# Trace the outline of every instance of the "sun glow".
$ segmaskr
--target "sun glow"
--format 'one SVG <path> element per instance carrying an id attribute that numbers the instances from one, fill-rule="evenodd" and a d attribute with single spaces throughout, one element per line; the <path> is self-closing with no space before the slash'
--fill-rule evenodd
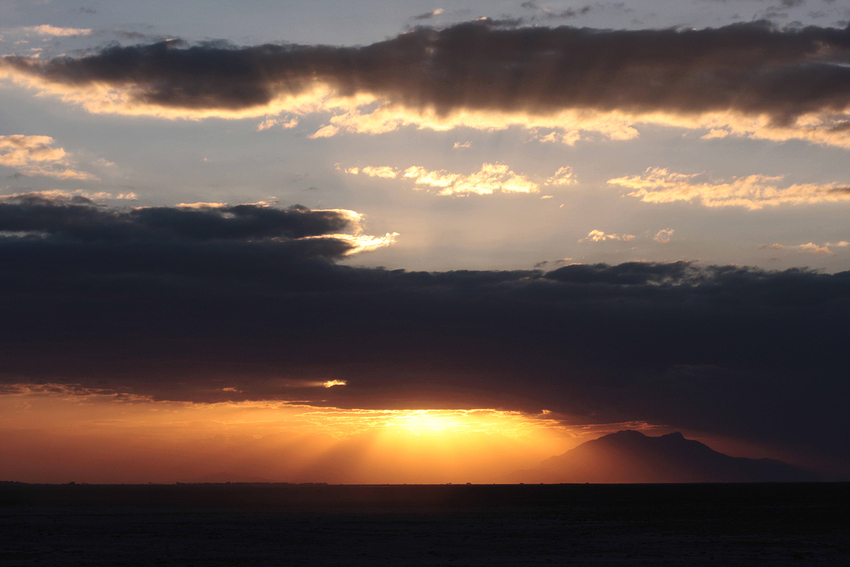
<path id="1" fill-rule="evenodd" d="M 455 415 L 442 415 L 441 413 L 427 410 L 415 410 L 401 415 L 396 419 L 397 425 L 417 434 L 424 433 L 436 433 L 445 431 L 448 429 L 456 429 L 464 427 L 464 426 Z"/>
<path id="2" fill-rule="evenodd" d="M 566 427 L 547 413 L 535 415 L 491 409 L 344 409 L 283 402 L 255 401 L 218 403 L 156 402 L 144 397 L 58 385 L 21 386 L 0 392 L 0 452 L 9 458 L 0 460 L 0 479 L 41 482 L 159 482 L 238 481 L 388 483 L 498 482 L 503 477 L 581 443 L 583 430 Z M 326 387 L 344 386 L 331 381 L 321 384 Z"/>

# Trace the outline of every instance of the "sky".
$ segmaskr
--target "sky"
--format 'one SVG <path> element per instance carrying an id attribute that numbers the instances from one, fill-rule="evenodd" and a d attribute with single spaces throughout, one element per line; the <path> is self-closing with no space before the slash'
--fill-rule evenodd
<path id="1" fill-rule="evenodd" d="M 200 479 L 311 482 L 492 482 L 606 433 L 628 428 L 656 434 L 678 431 L 736 456 L 777 458 L 819 471 L 827 478 L 850 479 L 850 446 L 844 401 L 849 393 L 844 343 L 850 308 L 850 6 L 843 0 L 713 0 L 385 2 L 355 1 L 66 2 L 3 0 L 0 5 L 0 449 L 0 479 L 36 482 L 186 482 Z"/>

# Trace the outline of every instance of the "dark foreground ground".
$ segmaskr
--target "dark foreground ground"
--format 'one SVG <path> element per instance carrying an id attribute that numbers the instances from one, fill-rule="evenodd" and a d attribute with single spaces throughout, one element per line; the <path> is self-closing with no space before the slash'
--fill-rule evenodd
<path id="1" fill-rule="evenodd" d="M 626 485 L 538 485 L 344 486 L 258 484 L 160 485 L 29 485 L 0 482 L 0 566 L 127 565 L 201 566 L 248 565 L 483 565 L 850 565 L 850 484 Z"/>

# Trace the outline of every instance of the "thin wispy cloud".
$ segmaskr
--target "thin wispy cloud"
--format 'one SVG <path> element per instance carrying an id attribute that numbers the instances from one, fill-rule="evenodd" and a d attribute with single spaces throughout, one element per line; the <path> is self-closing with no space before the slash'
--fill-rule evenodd
<path id="1" fill-rule="evenodd" d="M 759 245 L 759 249 L 772 250 L 791 250 L 806 253 L 821 255 L 836 255 L 830 248 L 842 248 L 850 246 L 850 242 L 846 241 L 839 241 L 837 242 L 829 242 L 822 244 L 817 244 L 813 242 L 797 245 L 785 245 L 777 243 L 768 245 L 764 244 Z"/>
<path id="2" fill-rule="evenodd" d="M 437 8 L 437 9 L 414 16 L 411 19 L 420 21 L 425 20 L 430 20 L 443 13 L 444 10 L 441 8 Z"/>
<path id="3" fill-rule="evenodd" d="M 89 191 L 81 189 L 70 191 L 54 189 L 50 190 L 0 195 L 0 203 L 11 203 L 15 204 L 26 203 L 35 203 L 52 204 L 59 203 L 93 205 L 96 201 L 113 200 L 126 200 L 133 201 L 138 198 L 134 192 L 114 193 L 103 191 Z"/>
<path id="4" fill-rule="evenodd" d="M 283 129 L 291 129 L 297 127 L 299 123 L 299 119 L 296 117 L 284 117 L 282 118 L 270 118 L 258 124 L 257 131 L 267 130 L 275 127 L 279 127 Z"/>
<path id="5" fill-rule="evenodd" d="M 372 166 L 343 168 L 339 167 L 340 170 L 353 175 L 362 175 L 387 179 L 411 180 L 417 188 L 429 188 L 437 191 L 438 195 L 444 196 L 477 194 L 482 195 L 491 195 L 495 193 L 538 193 L 541 185 L 564 186 L 577 183 L 571 167 L 560 167 L 553 176 L 537 181 L 513 171 L 505 164 L 484 163 L 478 172 L 467 174 L 455 173 L 444 170 L 430 170 L 421 166 L 411 166 L 403 169 L 386 166 Z"/>
<path id="6" fill-rule="evenodd" d="M 61 37 L 69 37 L 92 34 L 92 29 L 84 28 L 74 28 L 62 27 L 45 24 L 43 25 L 16 28 L 23 32 L 42 36 Z"/>
<path id="7" fill-rule="evenodd" d="M 643 174 L 610 179 L 609 184 L 632 190 L 626 194 L 648 203 L 670 203 L 680 201 L 691 202 L 708 207 L 741 207 L 751 210 L 757 210 L 768 206 L 797 205 L 850 201 L 850 186 L 835 183 L 823 184 L 793 184 L 781 187 L 782 176 L 752 175 L 725 180 L 714 180 L 703 174 L 684 174 L 672 172 L 664 168 L 649 167 Z"/>

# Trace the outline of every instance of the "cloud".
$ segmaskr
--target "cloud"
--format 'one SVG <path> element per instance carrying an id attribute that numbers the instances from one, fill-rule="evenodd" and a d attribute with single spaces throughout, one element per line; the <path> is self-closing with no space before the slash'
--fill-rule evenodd
<path id="1" fill-rule="evenodd" d="M 13 135 L 11 136 L 0 136 L 0 164 L 9 167 L 17 167 L 26 166 L 34 162 L 60 162 L 66 157 L 64 149 L 51 147 L 54 141 L 50 136 L 35 136 Z"/>
<path id="2" fill-rule="evenodd" d="M 782 188 L 777 185 L 783 178 L 763 175 L 752 175 L 744 177 L 737 177 L 727 181 L 716 181 L 703 174 L 684 174 L 671 172 L 664 168 L 649 167 L 643 174 L 610 179 L 607 183 L 634 190 L 627 194 L 648 203 L 669 203 L 679 201 L 696 202 L 707 207 L 743 207 L 750 210 L 758 210 L 767 206 L 796 205 L 850 201 L 850 187 L 836 183 L 824 184 L 795 184 Z"/>
<path id="3" fill-rule="evenodd" d="M 625 241 L 632 241 L 635 237 L 635 235 L 623 234 L 607 234 L 602 231 L 593 229 L 595 230 L 590 231 L 586 237 L 579 240 L 578 242 L 603 242 L 608 240 Z"/>
<path id="4" fill-rule="evenodd" d="M 562 167 L 557 170 L 555 174 L 544 182 L 545 185 L 560 186 L 565 186 L 577 183 L 574 173 L 571 167 Z"/>
<path id="5" fill-rule="evenodd" d="M 50 25 L 40 25 L 38 26 L 33 26 L 18 28 L 22 31 L 39 35 L 57 37 L 66 37 L 84 35 L 92 35 L 92 29 L 90 29 L 58 27 Z"/>
<path id="6" fill-rule="evenodd" d="M 208 218 L 209 210 L 155 210 L 141 215 L 109 208 L 22 199 L 0 208 L 0 231 L 32 229 L 31 237 L 0 236 L 0 286 L 5 320 L 16 323 L 0 327 L 0 384 L 65 384 L 160 400 L 203 402 L 254 400 L 299 400 L 305 404 L 346 408 L 405 409 L 484 407 L 538 414 L 545 407 L 573 425 L 641 421 L 817 452 L 850 465 L 850 436 L 844 426 L 848 391 L 843 341 L 850 302 L 850 275 L 797 270 L 774 272 L 738 266 L 702 266 L 690 263 L 571 264 L 554 270 L 420 272 L 359 268 L 333 263 L 349 246 L 336 240 L 267 238 L 269 224 L 256 219 L 257 208 Z M 279 209 L 274 232 L 305 233 L 303 214 L 310 232 L 334 231 L 342 216 Z M 314 387 L 332 381 L 345 381 L 346 387 Z M 220 228 L 222 222 L 231 220 L 243 228 Z"/>
<path id="7" fill-rule="evenodd" d="M 578 129 L 562 130 L 553 130 L 543 136 L 535 132 L 535 139 L 542 143 L 562 143 L 571 146 L 582 139 L 581 133 Z M 612 131 L 606 132 L 611 138 L 617 137 L 620 139 L 629 139 L 637 136 L 637 132 L 625 125 L 623 131 L 618 134 Z M 601 128 L 593 128 L 583 127 L 576 124 L 576 127 L 580 129 L 597 129 L 601 132 Z"/>
<path id="8" fill-rule="evenodd" d="M 410 19 L 417 20 L 425 20 L 432 19 L 437 16 L 443 13 L 444 10 L 441 8 L 437 8 L 437 9 L 414 16 Z"/>
<path id="9" fill-rule="evenodd" d="M 362 235 L 340 234 L 331 234 L 316 236 L 304 237 L 304 239 L 320 239 L 324 240 L 331 239 L 347 244 L 349 248 L 341 253 L 345 256 L 371 251 L 394 244 L 400 233 L 394 232 L 380 236 Z"/>
<path id="10" fill-rule="evenodd" d="M 359 171 L 363 174 L 373 177 L 390 178 L 395 178 L 398 176 L 399 172 L 393 168 L 385 166 L 376 167 L 372 166 L 365 166 Z"/>
<path id="11" fill-rule="evenodd" d="M 444 170 L 428 170 L 419 166 L 412 166 L 406 169 L 403 174 L 404 179 L 413 179 L 415 184 L 439 189 L 438 195 L 462 195 L 471 194 L 488 195 L 496 192 L 515 193 L 534 193 L 539 191 L 538 185 L 522 175 L 517 174 L 509 169 L 508 165 L 484 163 L 479 172 L 468 175 L 448 173 Z"/>
<path id="12" fill-rule="evenodd" d="M 541 7 L 534 0 L 522 2 L 520 5 L 522 8 L 536 12 L 534 15 L 520 19 L 518 23 L 537 23 L 549 20 L 564 19 L 571 19 L 585 15 L 595 8 L 594 6 L 586 5 L 579 8 L 569 8 L 561 10 L 554 10 L 548 7 Z M 622 4 L 615 4 L 614 7 L 622 9 Z M 604 4 L 597 4 L 597 7 L 602 7 Z"/>
<path id="13" fill-rule="evenodd" d="M 586 5 L 579 8 L 569 8 L 562 10 L 554 10 L 547 8 L 540 9 L 539 13 L 535 19 L 549 20 L 558 19 L 572 19 L 580 16 L 584 16 L 592 10 L 594 6 Z"/>
<path id="14" fill-rule="evenodd" d="M 126 47 L 110 47 L 90 55 L 45 60 L 17 55 L 3 57 L 0 71 L 17 82 L 81 105 L 93 112 L 196 118 L 215 116 L 230 118 L 291 114 L 331 113 L 328 122 L 313 134 L 314 139 L 349 132 L 375 134 L 407 127 L 441 130 L 463 127 L 490 130 L 519 126 L 533 131 L 549 129 L 541 138 L 573 143 L 589 131 L 614 139 L 633 139 L 642 123 L 708 130 L 708 136 L 734 135 L 777 141 L 795 139 L 850 148 L 850 48 L 850 29 L 810 27 L 778 30 L 761 21 L 709 29 L 621 30 L 533 27 L 506 29 L 486 19 L 439 29 L 419 28 L 385 41 L 362 47 L 266 45 L 235 48 L 213 43 L 188 46 L 177 40 Z"/>
<path id="15" fill-rule="evenodd" d="M 654 235 L 654 240 L 660 243 L 669 243 L 672 236 L 675 231 L 669 228 L 667 229 L 663 229 L 657 232 L 655 236 Z"/>
<path id="16" fill-rule="evenodd" d="M 250 242 L 258 242 L 284 257 L 303 258 L 337 258 L 390 245 L 399 234 L 393 233 L 380 237 L 361 234 L 361 215 L 353 211 L 340 209 L 312 210 L 299 206 L 281 209 L 262 204 L 229 205 L 214 203 L 183 204 L 177 207 L 139 207 L 126 210 L 113 209 L 95 205 L 93 199 L 114 199 L 113 195 L 106 193 L 47 191 L 0 196 L 0 233 L 26 239 L 31 245 L 47 246 L 59 243 L 80 248 L 79 253 L 85 255 L 87 246 L 105 248 L 103 261 L 109 261 L 109 249 L 117 242 L 127 243 L 128 250 L 150 254 L 157 250 L 175 257 L 190 253 L 212 254 L 218 246 L 231 253 L 242 247 L 250 251 Z M 135 194 L 117 195 L 118 199 L 135 199 Z M 187 260 L 187 265 L 197 265 L 198 259 Z"/>
<path id="17" fill-rule="evenodd" d="M 764 244 L 759 245 L 759 249 L 770 249 L 775 250 L 792 249 L 800 252 L 824 255 L 836 255 L 829 247 L 845 247 L 850 246 L 850 242 L 844 241 L 840 241 L 838 242 L 828 242 L 822 245 L 811 242 L 799 245 L 786 245 L 775 243 L 770 245 Z"/>
<path id="18" fill-rule="evenodd" d="M 470 148 L 473 144 L 469 141 L 463 143 L 459 142 L 455 142 L 453 146 L 453 149 L 455 149 Z"/>
<path id="19" fill-rule="evenodd" d="M 299 123 L 299 119 L 295 116 L 290 118 L 270 118 L 260 123 L 257 127 L 257 132 L 269 129 L 276 126 L 280 126 L 284 129 L 291 129 L 296 127 Z"/>
<path id="20" fill-rule="evenodd" d="M 24 175 L 33 176 L 47 176 L 62 179 L 78 179 L 82 180 L 97 179 L 93 174 L 74 169 L 67 153 L 63 148 L 53 147 L 54 143 L 53 137 L 44 136 L 10 135 L 0 137 L 0 166 L 15 168 Z"/>
<path id="21" fill-rule="evenodd" d="M 811 242 L 798 246 L 801 251 L 816 254 L 832 254 L 832 253 L 827 246 L 821 246 Z"/>
<path id="22" fill-rule="evenodd" d="M 560 167 L 554 175 L 543 180 L 539 183 L 521 174 L 517 174 L 504 164 L 483 163 L 478 172 L 467 175 L 440 170 L 429 170 L 421 166 L 410 166 L 403 170 L 387 166 L 372 166 L 345 168 L 337 167 L 337 169 L 349 174 L 395 179 L 412 180 L 418 187 L 430 187 L 438 190 L 438 194 L 443 196 L 476 194 L 489 195 L 499 192 L 506 193 L 537 193 L 541 184 L 552 186 L 564 186 L 577 183 L 571 167 Z"/>
<path id="23" fill-rule="evenodd" d="M 118 194 L 114 194 L 109 192 L 93 192 L 79 189 L 74 191 L 56 190 L 50 190 L 34 192 L 0 195 L 0 206 L 4 203 L 66 203 L 87 204 L 94 205 L 94 201 L 113 200 L 128 200 L 132 201 L 137 199 L 137 195 L 132 192 Z"/>
<path id="24" fill-rule="evenodd" d="M 718 129 L 712 128 L 709 133 L 702 136 L 701 139 L 721 139 L 725 138 L 731 134 L 728 130 Z"/>

